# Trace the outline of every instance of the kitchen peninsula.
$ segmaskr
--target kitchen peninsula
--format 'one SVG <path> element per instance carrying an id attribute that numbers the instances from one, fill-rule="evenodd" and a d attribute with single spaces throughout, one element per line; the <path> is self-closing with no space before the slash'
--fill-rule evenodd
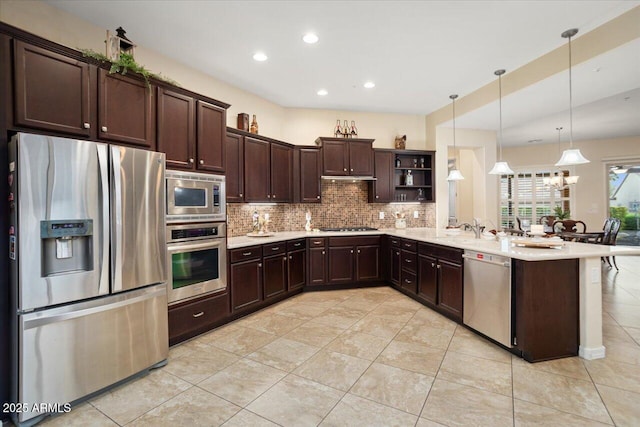
<path id="1" fill-rule="evenodd" d="M 399 269 L 398 275 L 405 272 L 402 265 L 437 259 L 437 255 L 427 254 L 422 258 L 422 251 L 436 251 L 440 254 L 450 252 L 460 258 L 453 264 L 445 258 L 429 264 L 437 267 L 458 266 L 458 273 L 449 268 L 459 280 L 459 307 L 462 312 L 462 251 L 474 251 L 507 257 L 513 261 L 513 278 L 515 308 L 513 309 L 514 339 L 512 351 L 531 361 L 536 361 L 578 354 L 581 358 L 594 359 L 606 357 L 602 339 L 601 256 L 640 255 L 640 249 L 635 247 L 609 246 L 567 242 L 562 247 L 551 249 L 531 248 L 516 246 L 511 242 L 505 247 L 495 240 L 475 239 L 472 233 L 462 233 L 457 236 L 446 235 L 444 231 L 431 228 L 410 228 L 401 230 L 391 229 L 357 232 L 280 232 L 272 236 L 259 238 L 243 237 L 232 237 L 228 239 L 228 249 L 233 250 L 258 245 L 267 245 L 306 238 L 308 251 L 313 250 L 312 242 L 335 239 L 377 237 L 383 239 L 379 251 L 379 259 L 384 271 L 380 276 L 380 282 L 390 282 L 397 289 L 462 324 L 462 315 L 450 310 L 441 310 L 420 295 L 420 282 L 417 288 L 413 281 L 421 282 L 421 266 L 413 266 L 406 271 L 411 291 L 393 278 L 394 269 Z M 556 349 L 536 348 L 550 345 L 566 349 L 571 343 L 553 343 L 553 333 L 560 333 L 556 340 L 574 341 L 572 353 L 556 353 Z M 573 317 L 575 324 L 572 329 L 564 320 Z M 394 253 L 398 255 L 398 267 L 392 265 Z M 557 315 L 559 319 L 555 322 L 552 317 Z M 319 250 L 326 251 L 324 246 Z"/>

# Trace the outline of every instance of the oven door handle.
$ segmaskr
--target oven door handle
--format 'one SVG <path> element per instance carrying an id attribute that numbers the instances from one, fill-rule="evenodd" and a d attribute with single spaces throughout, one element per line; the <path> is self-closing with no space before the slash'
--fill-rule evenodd
<path id="1" fill-rule="evenodd" d="M 193 242 L 188 242 L 177 244 L 169 244 L 167 247 L 168 252 L 176 252 L 188 250 L 206 249 L 219 247 L 223 245 L 223 239 L 218 239 L 222 241 L 210 242 L 212 241 L 202 243 L 198 242 L 199 243 Z"/>

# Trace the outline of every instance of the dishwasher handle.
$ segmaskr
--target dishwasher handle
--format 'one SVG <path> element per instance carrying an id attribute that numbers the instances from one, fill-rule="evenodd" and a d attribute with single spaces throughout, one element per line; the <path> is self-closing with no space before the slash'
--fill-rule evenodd
<path id="1" fill-rule="evenodd" d="M 510 260 L 504 261 L 496 261 L 483 259 L 468 255 L 466 254 L 462 254 L 463 258 L 475 261 L 491 264 L 505 267 L 509 267 L 512 265 L 511 264 Z"/>

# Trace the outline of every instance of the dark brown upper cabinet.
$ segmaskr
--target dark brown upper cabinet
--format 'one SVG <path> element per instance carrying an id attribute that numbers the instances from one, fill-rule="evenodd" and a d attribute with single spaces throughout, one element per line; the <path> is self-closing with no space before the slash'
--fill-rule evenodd
<path id="1" fill-rule="evenodd" d="M 316 147 L 295 147 L 294 156 L 294 202 L 299 203 L 321 203 L 321 183 L 322 165 L 320 149 Z"/>
<path id="2" fill-rule="evenodd" d="M 136 145 L 155 150 L 156 146 L 154 125 L 155 119 L 154 91 L 149 88 L 144 80 L 115 73 L 111 74 L 105 69 L 99 68 L 98 73 L 99 84 L 98 89 L 98 135 L 100 139 Z"/>
<path id="3" fill-rule="evenodd" d="M 91 101 L 90 65 L 76 59 L 16 40 L 14 44 L 13 70 L 14 82 L 14 125 L 77 136 L 92 137 Z"/>
<path id="4" fill-rule="evenodd" d="M 369 202 L 382 203 L 388 203 L 393 201 L 394 195 L 394 186 L 393 182 L 394 176 L 394 155 L 392 151 L 378 150 L 374 150 L 374 176 L 377 180 L 369 182 Z"/>
<path id="5" fill-rule="evenodd" d="M 226 138 L 225 156 L 226 160 L 226 202 L 244 202 L 244 137 L 233 133 L 227 133 Z"/>
<path id="6" fill-rule="evenodd" d="M 320 137 L 315 142 L 322 147 L 323 175 L 332 176 L 373 176 L 373 152 L 372 147 L 373 139 L 351 139 Z"/>
<path id="7" fill-rule="evenodd" d="M 244 202 L 266 202 L 271 201 L 270 182 L 270 143 L 265 141 L 248 136 L 244 138 Z"/>
<path id="8" fill-rule="evenodd" d="M 157 134 L 158 150 L 166 154 L 166 168 L 189 169 L 195 169 L 195 117 L 195 100 L 190 96 L 163 88 L 159 88 L 158 92 L 157 121 Z"/>
<path id="9" fill-rule="evenodd" d="M 225 171 L 226 119 L 226 109 L 201 100 L 197 100 L 187 94 L 163 88 L 158 89 L 158 136 L 158 150 L 166 153 L 167 168 L 172 168 L 221 173 Z"/>
<path id="10" fill-rule="evenodd" d="M 293 198 L 292 184 L 293 164 L 293 150 L 291 147 L 274 143 L 270 143 L 270 157 L 271 161 L 270 174 L 270 183 L 271 193 L 269 198 L 271 202 L 291 202 Z"/>
<path id="11" fill-rule="evenodd" d="M 196 138 L 197 144 L 196 149 L 198 161 L 197 169 L 205 171 L 224 173 L 225 170 L 226 109 L 204 101 L 198 100 L 196 104 L 197 114 L 197 127 Z"/>

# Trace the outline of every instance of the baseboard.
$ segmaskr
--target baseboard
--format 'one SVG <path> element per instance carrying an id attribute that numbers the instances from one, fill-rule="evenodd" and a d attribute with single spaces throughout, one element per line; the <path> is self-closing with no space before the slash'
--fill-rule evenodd
<path id="1" fill-rule="evenodd" d="M 604 346 L 587 348 L 587 347 L 580 346 L 578 355 L 582 358 L 588 360 L 592 360 L 605 358 L 606 350 Z"/>

